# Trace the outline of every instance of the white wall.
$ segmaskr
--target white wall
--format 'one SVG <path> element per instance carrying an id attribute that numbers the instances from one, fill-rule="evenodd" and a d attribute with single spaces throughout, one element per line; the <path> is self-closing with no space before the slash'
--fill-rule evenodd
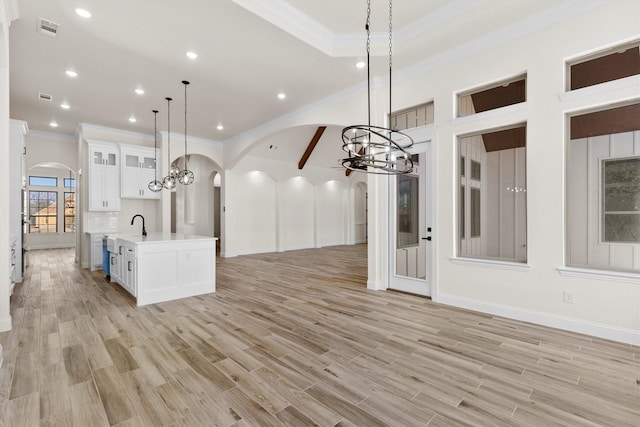
<path id="1" fill-rule="evenodd" d="M 571 219 L 568 223 L 568 263 L 572 266 L 612 269 L 635 270 L 640 271 L 640 244 L 601 242 L 601 159 L 620 157 L 640 156 L 640 131 L 636 131 L 575 140 L 571 140 L 569 148 L 570 163 L 567 187 L 568 191 L 568 214 Z"/>
<path id="2" fill-rule="evenodd" d="M 227 247 L 223 246 L 222 256 L 232 256 L 251 253 L 282 251 L 353 243 L 353 227 L 349 223 L 353 217 L 352 196 L 349 180 L 344 174 L 344 170 L 308 166 L 299 171 L 296 164 L 246 155 L 232 170 L 225 170 L 223 180 L 223 200 Z"/>
<path id="3" fill-rule="evenodd" d="M 242 254 L 266 252 L 274 252 L 278 249 L 277 234 L 278 227 L 277 220 L 276 181 L 264 172 L 258 171 L 248 171 L 240 174 L 237 178 L 233 187 L 227 187 L 227 192 L 233 194 L 233 202 L 229 202 L 225 210 L 225 215 L 231 215 L 235 217 L 235 239 L 234 244 L 236 254 Z"/>
<path id="4" fill-rule="evenodd" d="M 10 137 L 9 82 L 9 27 L 12 20 L 16 19 L 18 14 L 16 2 L 12 0 L 0 0 L 0 182 L 9 182 L 10 172 Z M 6 331 L 11 329 L 11 318 L 9 306 L 10 300 L 10 275 L 8 262 L 2 261 L 0 265 L 0 331 Z M 9 260 L 10 235 L 10 199 L 8 191 L 1 191 L 0 196 L 0 260 Z M 0 345 L 0 360 L 2 360 L 1 347 Z"/>
<path id="5" fill-rule="evenodd" d="M 11 120 L 10 143 L 10 176 L 8 184 L 10 215 L 10 239 L 16 238 L 16 255 L 15 278 L 16 283 L 22 282 L 22 267 L 23 228 L 22 224 L 23 220 L 22 193 L 24 178 L 24 159 L 25 135 L 28 130 L 27 123 L 23 121 Z"/>

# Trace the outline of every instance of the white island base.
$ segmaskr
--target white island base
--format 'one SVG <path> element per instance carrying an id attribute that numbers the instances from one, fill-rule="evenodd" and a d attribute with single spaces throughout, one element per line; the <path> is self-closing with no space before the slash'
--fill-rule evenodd
<path id="1" fill-rule="evenodd" d="M 111 274 L 113 278 L 115 272 L 115 280 L 136 298 L 137 305 L 139 306 L 215 292 L 216 238 L 203 236 L 175 234 L 149 233 L 149 236 L 117 236 L 117 259 L 115 263 L 118 267 Z M 112 257 L 112 268 L 115 262 Z"/>

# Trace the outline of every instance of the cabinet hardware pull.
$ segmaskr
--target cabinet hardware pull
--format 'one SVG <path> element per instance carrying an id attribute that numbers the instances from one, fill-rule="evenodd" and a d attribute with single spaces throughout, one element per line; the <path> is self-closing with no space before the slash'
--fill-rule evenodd
<path id="1" fill-rule="evenodd" d="M 128 271 L 132 271 L 132 266 L 131 268 L 132 262 L 130 261 L 128 261 Z"/>

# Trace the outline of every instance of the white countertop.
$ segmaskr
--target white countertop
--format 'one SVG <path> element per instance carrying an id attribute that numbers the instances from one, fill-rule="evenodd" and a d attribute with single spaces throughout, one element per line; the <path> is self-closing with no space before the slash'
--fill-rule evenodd
<path id="1" fill-rule="evenodd" d="M 147 236 L 137 235 L 117 235 L 117 239 L 125 240 L 131 243 L 139 244 L 167 242 L 171 241 L 200 240 L 217 240 L 217 238 L 209 236 L 189 235 L 173 233 L 151 232 Z"/>

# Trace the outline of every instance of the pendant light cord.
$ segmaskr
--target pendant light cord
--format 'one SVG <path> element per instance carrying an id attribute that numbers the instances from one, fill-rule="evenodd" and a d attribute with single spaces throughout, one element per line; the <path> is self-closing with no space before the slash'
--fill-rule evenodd
<path id="1" fill-rule="evenodd" d="M 370 72 L 370 17 L 371 13 L 370 4 L 370 0 L 367 0 L 367 12 L 366 27 L 365 25 L 367 36 L 366 50 L 367 54 L 367 94 L 368 116 L 368 125 L 371 126 L 371 95 Z"/>
<path id="2" fill-rule="evenodd" d="M 185 90 L 184 99 L 185 106 L 184 109 L 184 133 L 185 137 L 184 142 L 184 149 L 185 147 L 184 153 L 185 159 L 184 166 L 184 170 L 187 171 L 188 169 L 187 164 L 188 160 L 187 153 L 187 87 L 190 83 L 189 81 L 183 80 L 182 82 L 184 85 L 184 92 Z"/>
<path id="3" fill-rule="evenodd" d="M 392 102 L 392 0 L 389 0 L 389 118 L 388 116 L 389 124 L 389 128 L 391 128 L 390 124 L 391 120 L 392 106 L 391 100 Z"/>
<path id="4" fill-rule="evenodd" d="M 154 178 L 157 182 L 158 177 L 157 174 L 157 116 L 158 110 L 151 110 L 154 114 Z"/>
<path id="5" fill-rule="evenodd" d="M 168 97 L 164 99 L 168 100 L 167 101 L 168 109 L 167 115 L 168 119 L 167 127 L 168 137 L 168 155 L 167 153 L 168 161 L 168 173 L 167 177 L 171 175 L 171 165 L 170 144 L 170 103 L 172 100 L 172 98 Z"/>

